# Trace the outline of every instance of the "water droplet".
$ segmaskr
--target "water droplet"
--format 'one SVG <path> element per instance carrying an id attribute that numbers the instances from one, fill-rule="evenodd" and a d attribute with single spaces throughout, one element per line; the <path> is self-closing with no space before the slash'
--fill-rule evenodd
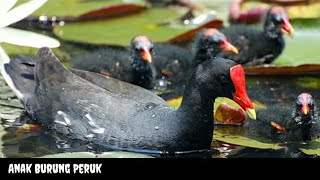
<path id="1" fill-rule="evenodd" d="M 155 129 L 158 130 L 160 128 L 157 126 L 155 126 Z"/>
<path id="2" fill-rule="evenodd" d="M 153 113 L 152 117 L 156 117 L 155 113 L 154 115 Z"/>

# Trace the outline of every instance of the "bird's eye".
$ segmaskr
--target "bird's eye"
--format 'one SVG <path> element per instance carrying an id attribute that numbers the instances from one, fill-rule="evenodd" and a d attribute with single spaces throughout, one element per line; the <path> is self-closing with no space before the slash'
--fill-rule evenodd
<path id="1" fill-rule="evenodd" d="M 282 22 L 283 20 L 283 15 L 279 13 L 275 13 L 277 14 L 274 14 L 274 18 L 276 22 Z"/>
<path id="2" fill-rule="evenodd" d="M 220 81 L 223 83 L 227 83 L 227 77 L 223 75 L 220 76 Z"/>
<path id="3" fill-rule="evenodd" d="M 222 39 L 220 36 L 215 34 L 215 35 L 212 36 L 212 40 L 215 42 L 220 42 Z"/>
<path id="4" fill-rule="evenodd" d="M 313 105 L 314 102 L 312 98 L 309 98 L 308 100 L 308 104 L 311 105 Z"/>
<path id="5" fill-rule="evenodd" d="M 152 46 L 149 50 L 151 53 L 153 51 L 153 47 Z"/>
<path id="6" fill-rule="evenodd" d="M 302 101 L 304 101 L 300 98 L 298 98 L 296 102 L 297 107 L 298 106 L 301 106 L 302 105 Z"/>

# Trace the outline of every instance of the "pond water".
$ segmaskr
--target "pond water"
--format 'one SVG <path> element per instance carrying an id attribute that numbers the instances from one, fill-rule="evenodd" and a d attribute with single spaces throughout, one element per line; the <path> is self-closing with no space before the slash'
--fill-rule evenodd
<path id="1" fill-rule="evenodd" d="M 29 124 L 37 124 L 33 120 L 28 117 L 19 101 L 5 83 L 2 77 L 0 76 L 0 140 L 1 151 L 0 152 L 0 157 L 37 157 L 50 154 L 54 154 L 68 152 L 80 152 L 87 151 L 97 153 L 108 150 L 102 150 L 90 144 L 83 144 L 65 139 L 54 133 L 43 129 L 35 131 L 21 131 L 21 126 L 26 123 Z M 286 106 L 291 106 L 297 95 L 303 92 L 311 93 L 317 101 L 318 107 L 320 104 L 320 76 L 247 76 L 247 88 L 250 98 L 261 103 L 267 107 L 273 106 L 275 104 Z M 300 143 L 290 144 L 282 144 L 283 148 L 279 150 L 253 148 L 229 144 L 220 141 L 214 140 L 210 150 L 202 153 L 198 153 L 183 155 L 153 155 L 156 157 L 206 157 L 210 158 L 229 157 L 271 157 L 275 158 L 284 157 L 312 157 L 301 152 L 299 148 L 305 145 Z M 278 65 L 284 65 L 289 62 L 294 65 L 301 64 L 298 62 L 308 62 L 312 63 L 317 62 L 320 57 L 315 49 L 320 45 L 320 36 L 316 34 L 317 29 L 306 30 L 300 29 L 297 34 L 297 39 L 286 40 L 290 42 L 286 50 L 276 63 Z M 91 51 L 98 47 L 87 44 L 81 44 L 66 42 L 61 40 L 62 45 L 59 49 L 69 53 L 67 56 L 72 57 L 79 54 Z M 228 127 L 216 126 L 215 131 L 228 131 L 230 134 L 241 135 L 257 140 L 270 143 L 276 143 L 263 138 L 249 132 L 242 127 L 234 126 Z M 211 4 L 209 0 L 201 0 L 206 7 L 215 9 L 219 13 L 219 18 L 226 19 L 226 8 L 229 1 L 220 1 L 218 0 Z M 17 27 L 47 34 L 51 34 L 47 26 L 41 26 L 25 23 L 20 23 L 15 25 Z M 182 86 L 174 87 L 175 91 L 163 94 L 162 97 L 166 98 L 170 98 L 181 95 Z M 306 38 L 308 42 L 306 51 L 301 51 L 305 46 Z M 319 150 L 320 146 L 316 145 Z M 307 61 L 301 61 L 302 59 Z"/>

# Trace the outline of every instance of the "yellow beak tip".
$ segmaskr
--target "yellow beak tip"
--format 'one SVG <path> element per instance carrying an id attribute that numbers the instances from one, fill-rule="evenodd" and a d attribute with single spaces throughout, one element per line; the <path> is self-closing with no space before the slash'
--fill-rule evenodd
<path id="1" fill-rule="evenodd" d="M 247 109 L 246 112 L 249 117 L 254 120 L 256 120 L 256 114 L 255 109 Z"/>

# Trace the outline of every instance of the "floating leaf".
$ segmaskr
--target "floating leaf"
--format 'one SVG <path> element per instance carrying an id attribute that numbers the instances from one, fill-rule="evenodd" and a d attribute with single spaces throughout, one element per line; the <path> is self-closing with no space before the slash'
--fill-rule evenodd
<path id="1" fill-rule="evenodd" d="M 316 149 L 308 149 L 300 148 L 300 150 L 304 153 L 308 155 L 315 155 L 320 156 L 320 148 Z"/>
<path id="2" fill-rule="evenodd" d="M 149 36 L 151 40 L 156 42 L 160 41 L 164 41 L 184 32 L 185 32 L 189 29 L 183 26 L 175 27 L 167 25 L 161 25 L 162 21 L 166 21 L 169 19 L 176 19 L 183 14 L 172 9 L 162 8 L 153 8 L 140 13 L 136 14 L 119 18 L 110 19 L 91 22 L 85 22 L 67 23 L 63 26 L 56 26 L 54 29 L 54 33 L 61 38 L 65 40 L 88 43 L 99 44 L 109 44 L 127 46 L 129 45 L 131 39 L 138 34 L 144 34 Z"/>
<path id="3" fill-rule="evenodd" d="M 307 5 L 315 3 L 319 3 L 320 1 L 318 0 L 262 0 L 262 2 L 263 2 L 276 5 L 285 6 L 290 6 L 303 5 Z"/>
<path id="4" fill-rule="evenodd" d="M 245 3 L 245 5 L 240 1 L 232 1 L 232 2 L 229 8 L 229 20 L 233 22 L 238 22 L 242 23 L 251 24 L 258 23 L 263 17 L 263 16 L 267 10 L 267 5 L 266 5 L 259 3 L 253 3 Z M 249 4 L 249 8 L 248 5 L 248 4 Z"/>
<path id="5" fill-rule="evenodd" d="M 237 103 L 232 100 L 228 98 L 221 97 L 217 97 L 214 104 L 215 109 L 214 110 L 215 113 L 217 107 L 222 103 L 226 103 L 230 106 L 236 108 L 241 108 Z M 182 100 L 182 96 L 179 96 L 179 97 L 166 100 L 166 101 L 170 107 L 177 108 L 181 105 Z M 254 107 L 256 110 L 261 109 L 265 109 L 267 108 L 266 105 L 262 104 L 263 103 L 256 101 L 251 102 L 253 103 Z"/>
<path id="6" fill-rule="evenodd" d="M 308 155 L 315 155 L 320 156 L 320 138 L 310 141 L 308 141 L 306 145 L 308 147 L 303 147 L 299 148 L 302 152 Z"/>
<path id="7" fill-rule="evenodd" d="M 319 78 L 311 77 L 300 77 L 302 78 L 298 78 L 296 84 L 297 82 L 297 86 L 298 85 L 305 88 L 314 89 L 320 89 L 320 80 Z"/>
<path id="8" fill-rule="evenodd" d="M 116 5 L 91 11 L 80 15 L 77 19 L 80 20 L 94 19 L 99 18 L 114 17 L 118 17 L 126 15 L 128 15 L 139 12 L 146 9 L 146 7 L 145 6 L 129 4 L 122 4 L 120 5 Z"/>
<path id="9" fill-rule="evenodd" d="M 6 27 L 0 29 L 0 33 L 1 41 L 4 42 L 16 45 L 31 47 L 39 48 L 44 47 L 55 48 L 60 46 L 60 42 L 52 38 L 48 37 L 47 36 L 31 32 L 12 28 Z"/>
<path id="10" fill-rule="evenodd" d="M 34 13 L 32 15 L 37 17 L 41 16 L 58 17 L 60 18 L 65 17 L 71 18 L 72 17 L 77 17 L 88 12 L 102 8 L 114 5 L 117 5 L 125 3 L 130 4 L 143 5 L 146 3 L 142 0 L 136 0 L 128 2 L 123 0 L 98 0 L 94 1 L 78 0 L 48 0 L 48 2 Z M 20 0 L 19 3 L 25 2 L 28 0 Z"/>
<path id="11" fill-rule="evenodd" d="M 227 103 L 223 102 L 217 108 L 214 114 L 214 120 L 220 123 L 225 124 L 244 124 L 246 121 L 246 116 L 242 108 L 234 108 L 228 105 Z"/>
<path id="12" fill-rule="evenodd" d="M 306 64 L 307 65 L 293 66 L 287 66 L 277 67 L 273 66 L 261 67 L 245 67 L 245 73 L 248 75 L 309 75 L 320 74 L 320 65 Z"/>
<path id="13" fill-rule="evenodd" d="M 284 148 L 276 144 L 263 143 L 252 139 L 247 138 L 242 136 L 234 135 L 223 134 L 217 131 L 214 131 L 214 139 L 231 144 L 238 145 L 242 146 L 255 148 L 262 149 L 274 149 L 276 150 Z"/>
<path id="14" fill-rule="evenodd" d="M 305 5 L 295 6 L 287 8 L 288 13 L 292 19 L 297 18 L 319 18 L 320 16 L 320 4 L 315 4 L 311 5 Z"/>
<path id="15" fill-rule="evenodd" d="M 179 96 L 179 97 L 167 100 L 166 101 L 169 106 L 177 109 L 178 108 L 180 107 L 182 100 L 182 96 Z"/>
<path id="16" fill-rule="evenodd" d="M 22 46 L 12 45 L 14 44 L 1 43 L 2 46 L 6 53 L 11 57 L 13 57 L 17 55 L 27 55 L 34 56 L 37 54 L 38 50 L 38 48 L 35 48 Z M 53 51 L 62 62 L 63 60 L 63 62 L 71 59 L 70 56 L 64 49 L 60 48 L 54 48 Z"/>
<path id="17" fill-rule="evenodd" d="M 127 152 L 108 152 L 100 154 L 95 154 L 88 152 L 76 152 L 72 153 L 62 153 L 50 155 L 46 155 L 39 158 L 153 158 L 152 156 L 148 156 L 143 154 Z"/>
<path id="18" fill-rule="evenodd" d="M 296 66 L 304 64 L 320 64 L 320 56 L 318 48 L 320 46 L 320 42 L 319 29 L 313 28 L 315 29 L 302 30 L 304 29 L 297 29 L 293 38 L 288 38 L 287 36 L 285 40 L 286 42 L 286 46 L 282 54 L 278 57 L 274 63 L 278 66 Z M 304 71 L 309 72 L 308 68 Z M 309 67 L 311 72 L 313 68 Z M 320 67 L 314 67 L 314 69 L 315 69 Z M 295 69 L 298 70 L 299 72 L 299 69 Z"/>
<path id="19" fill-rule="evenodd" d="M 223 27 L 223 22 L 220 20 L 215 19 L 200 26 L 194 29 L 188 31 L 184 33 L 178 35 L 168 40 L 169 41 L 167 42 L 174 43 L 181 41 L 186 41 L 191 39 L 200 31 L 204 28 L 219 28 Z"/>

